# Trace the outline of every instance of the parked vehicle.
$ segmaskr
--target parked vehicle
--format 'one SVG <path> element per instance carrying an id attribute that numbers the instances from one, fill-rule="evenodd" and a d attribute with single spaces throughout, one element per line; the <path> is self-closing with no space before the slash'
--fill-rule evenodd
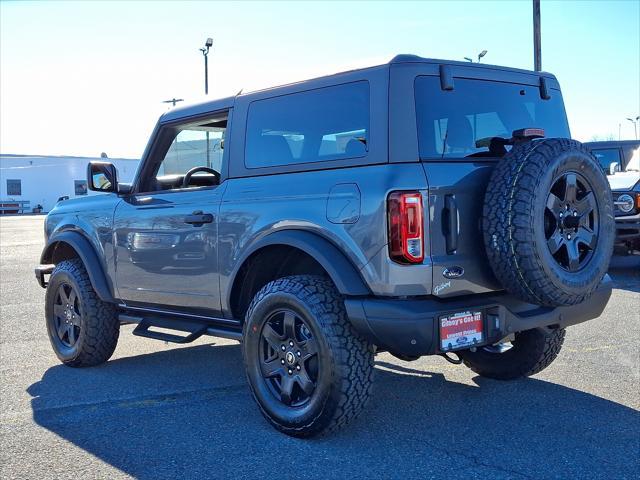
<path id="1" fill-rule="evenodd" d="M 619 254 L 640 254 L 640 141 L 608 141 L 586 143 L 603 167 L 609 163 L 609 174 L 608 178 L 614 199 L 614 211 L 616 222 L 615 252 Z"/>
<path id="2" fill-rule="evenodd" d="M 60 202 L 46 219 L 46 244 L 36 275 L 46 292 L 46 318 L 52 346 L 63 363 L 77 368 L 106 362 L 114 350 L 122 323 L 136 323 L 135 335 L 184 343 L 206 334 L 240 340 L 248 383 L 263 416 L 280 431 L 293 436 L 312 436 L 339 428 L 360 414 L 372 391 L 374 353 L 384 351 L 406 360 L 437 354 L 487 377 L 508 380 L 539 373 L 555 359 L 563 344 L 566 327 L 600 316 L 611 294 L 611 282 L 606 274 L 613 246 L 613 203 L 607 180 L 594 156 L 570 135 L 557 78 L 545 73 L 400 55 L 383 65 L 171 110 L 159 119 L 132 185 L 120 183 L 114 165 L 97 162 L 88 165 L 88 187 L 109 194 Z M 168 334 L 157 327 L 185 333 Z"/>

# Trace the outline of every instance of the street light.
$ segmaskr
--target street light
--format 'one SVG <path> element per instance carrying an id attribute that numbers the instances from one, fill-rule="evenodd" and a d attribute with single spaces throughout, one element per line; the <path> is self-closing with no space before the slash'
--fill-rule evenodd
<path id="1" fill-rule="evenodd" d="M 481 58 L 482 58 L 486 55 L 488 51 L 487 50 L 483 50 L 478 54 L 477 58 L 477 62 L 480 63 Z M 465 57 L 463 58 L 469 62 L 473 63 L 473 59 L 469 57 Z"/>
<path id="2" fill-rule="evenodd" d="M 204 69 L 205 77 L 204 75 L 205 83 L 205 95 L 208 95 L 208 56 L 209 50 L 213 44 L 213 39 L 209 37 L 206 40 L 204 48 L 200 48 L 204 58 Z M 210 168 L 211 167 L 210 154 L 210 137 L 208 129 L 205 134 L 206 136 L 206 166 Z"/>
<path id="3" fill-rule="evenodd" d="M 634 136 L 636 140 L 638 139 L 637 128 L 637 123 L 639 119 L 640 121 L 640 116 L 637 116 L 635 119 L 631 118 L 627 118 L 627 120 L 631 122 L 634 126 Z"/>
<path id="4" fill-rule="evenodd" d="M 208 95 L 208 56 L 209 50 L 213 44 L 213 38 L 207 38 L 204 47 L 199 49 L 202 53 L 204 58 L 205 82 L 205 95 Z"/>

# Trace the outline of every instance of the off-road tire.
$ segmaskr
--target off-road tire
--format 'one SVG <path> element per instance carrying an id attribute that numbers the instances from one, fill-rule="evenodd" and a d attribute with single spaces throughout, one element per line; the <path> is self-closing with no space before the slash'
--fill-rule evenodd
<path id="1" fill-rule="evenodd" d="M 514 146 L 498 164 L 492 173 L 485 195 L 482 223 L 485 247 L 492 270 L 505 289 L 522 300 L 534 304 L 549 306 L 573 305 L 583 302 L 595 291 L 607 271 L 612 253 L 615 234 L 612 198 L 608 182 L 597 161 L 586 147 L 574 140 L 550 138 Z M 594 205 L 584 217 L 585 222 L 595 222 L 597 232 L 591 238 L 596 240 L 593 248 L 584 243 L 578 243 L 578 234 L 571 235 L 564 225 L 555 226 L 561 246 L 557 254 L 550 252 L 548 222 L 557 222 L 547 207 L 551 192 L 562 178 L 577 175 L 581 183 L 588 184 L 593 194 Z M 562 266 L 554 255 L 568 255 L 571 241 L 584 259 L 578 268 Z M 580 228 L 580 234 L 589 235 L 588 231 Z M 570 206 L 563 203 L 556 211 Z M 563 221 L 569 221 L 565 214 Z"/>
<path id="2" fill-rule="evenodd" d="M 463 351 L 458 353 L 464 364 L 473 371 L 484 377 L 500 380 L 511 380 L 536 374 L 548 367 L 557 357 L 564 342 L 566 330 L 561 328 L 556 329 L 542 328 L 538 328 L 516 333 L 512 348 L 502 353 L 491 352 L 481 347 L 474 352 L 470 351 Z"/>
<path id="3" fill-rule="evenodd" d="M 297 275 L 278 279 L 267 284 L 256 294 L 247 311 L 243 333 L 243 355 L 247 377 L 252 393 L 263 415 L 277 430 L 294 437 L 309 437 L 331 432 L 345 425 L 357 417 L 366 405 L 371 394 L 374 368 L 374 352 L 372 346 L 355 332 L 347 319 L 343 299 L 331 281 L 321 276 Z M 260 343 L 265 341 L 261 333 L 271 313 L 283 308 L 291 309 L 303 319 L 317 344 L 319 368 L 315 389 L 306 404 L 299 407 L 287 405 L 273 394 L 260 370 Z"/>
<path id="4" fill-rule="evenodd" d="M 89 276 L 81 260 L 76 258 L 59 262 L 52 272 L 47 288 L 45 302 L 45 312 L 48 334 L 55 353 L 64 364 L 73 367 L 87 367 L 99 365 L 107 361 L 113 353 L 116 347 L 119 335 L 119 322 L 116 308 L 113 304 L 102 301 L 95 292 L 90 281 Z M 54 313 L 54 307 L 56 292 L 62 283 L 69 285 L 74 288 L 77 296 L 77 307 L 81 312 L 79 335 L 76 342 L 71 346 L 65 345 L 56 332 Z"/>

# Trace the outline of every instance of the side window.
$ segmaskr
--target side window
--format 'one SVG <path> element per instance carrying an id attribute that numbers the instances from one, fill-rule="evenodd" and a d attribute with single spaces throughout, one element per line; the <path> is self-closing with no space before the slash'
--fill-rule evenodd
<path id="1" fill-rule="evenodd" d="M 226 112 L 225 114 L 196 122 L 178 126 L 176 134 L 162 161 L 158 166 L 155 175 L 155 185 L 150 185 L 148 190 L 166 190 L 204 186 L 213 186 L 218 184 L 224 149 L 224 142 L 228 116 Z M 186 184 L 184 184 L 186 174 L 191 170 L 198 167 L 203 167 L 203 171 L 197 172 L 188 179 Z M 214 170 L 217 174 L 206 171 L 205 168 Z"/>
<path id="2" fill-rule="evenodd" d="M 248 168 L 256 168 L 317 162 L 350 158 L 364 157 L 368 150 L 369 120 L 369 83 L 362 81 L 260 100 L 251 103 L 248 112 L 245 155 L 245 163 Z"/>
<path id="3" fill-rule="evenodd" d="M 76 196 L 87 195 L 88 190 L 87 185 L 87 181 L 85 180 L 74 180 L 74 188 L 75 194 Z"/>
<path id="4" fill-rule="evenodd" d="M 613 163 L 617 163 L 621 167 L 620 149 L 615 148 L 611 148 L 607 149 L 602 149 L 592 150 L 592 152 L 598 161 L 603 170 L 606 174 L 610 174 L 610 165 Z"/>

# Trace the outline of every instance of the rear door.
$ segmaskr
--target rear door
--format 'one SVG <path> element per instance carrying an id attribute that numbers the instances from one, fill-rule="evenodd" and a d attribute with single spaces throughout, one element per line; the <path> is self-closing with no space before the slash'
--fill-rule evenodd
<path id="1" fill-rule="evenodd" d="M 429 199 L 428 220 L 431 226 L 431 260 L 433 268 L 433 294 L 441 297 L 494 291 L 503 288 L 492 273 L 485 251 L 482 224 L 482 214 L 485 191 L 492 171 L 501 154 L 483 146 L 482 139 L 493 137 L 510 138 L 514 129 L 529 127 L 544 128 L 548 137 L 570 137 L 561 95 L 554 78 L 547 78 L 551 94 L 549 99 L 541 99 L 540 76 L 512 71 L 496 72 L 475 67 L 429 64 L 406 64 L 392 67 L 392 93 L 403 87 L 415 93 L 404 106 L 403 110 L 411 112 L 415 123 L 411 126 L 409 118 L 403 122 L 405 131 L 418 131 L 417 151 L 412 152 L 404 146 L 396 148 L 404 153 L 405 158 L 416 155 L 422 163 L 429 185 Z M 395 161 L 402 159 L 394 152 Z"/>

